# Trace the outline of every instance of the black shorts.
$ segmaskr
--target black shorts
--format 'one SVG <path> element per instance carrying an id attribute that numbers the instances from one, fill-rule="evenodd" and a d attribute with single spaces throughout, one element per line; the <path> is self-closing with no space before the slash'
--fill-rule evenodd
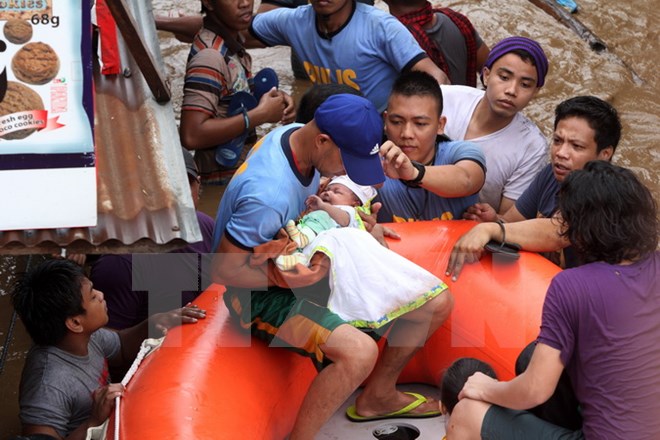
<path id="1" fill-rule="evenodd" d="M 572 431 L 550 423 L 545 421 L 526 411 L 513 410 L 495 405 L 492 405 L 490 409 L 487 411 L 482 424 L 481 433 L 481 439 L 487 440 L 583 440 L 584 436 L 581 430 L 576 431 Z"/>

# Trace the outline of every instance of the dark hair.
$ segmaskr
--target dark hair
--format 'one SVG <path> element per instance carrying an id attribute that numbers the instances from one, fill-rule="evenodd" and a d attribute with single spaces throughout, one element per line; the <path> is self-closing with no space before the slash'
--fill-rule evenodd
<path id="1" fill-rule="evenodd" d="M 441 402 L 446 407 L 450 415 L 458 402 L 458 395 L 465 384 L 468 378 L 477 372 L 481 372 L 493 378 L 497 379 L 497 375 L 491 366 L 487 363 L 478 359 L 466 357 L 460 358 L 453 362 L 451 366 L 444 372 L 441 383 Z"/>
<path id="2" fill-rule="evenodd" d="M 399 76 L 393 85 L 390 96 L 396 95 L 400 95 L 408 97 L 419 96 L 427 96 L 432 98 L 437 102 L 438 114 L 442 114 L 443 106 L 443 98 L 441 90 L 435 78 L 427 73 L 420 71 L 407 71 Z"/>
<path id="3" fill-rule="evenodd" d="M 359 96 L 363 96 L 362 92 L 344 84 L 331 83 L 327 84 L 320 84 L 311 86 L 301 98 L 296 115 L 296 122 L 306 124 L 312 120 L 317 109 L 328 97 L 338 94 L 351 94 Z"/>
<path id="4" fill-rule="evenodd" d="M 566 100 L 560 103 L 555 110 L 555 116 L 554 129 L 556 129 L 559 122 L 564 119 L 571 117 L 578 117 L 584 119 L 595 132 L 595 139 L 597 146 L 597 153 L 611 146 L 614 152 L 620 140 L 622 128 L 617 110 L 607 102 L 595 96 L 578 96 Z"/>
<path id="5" fill-rule="evenodd" d="M 657 204 L 651 193 L 630 170 L 612 164 L 607 161 L 589 161 L 583 169 L 571 172 L 563 182 L 559 190 L 558 209 L 562 214 L 564 230 L 561 234 L 570 241 L 583 263 L 602 261 L 616 265 L 624 260 L 634 260 L 642 258 L 656 250 L 658 243 L 659 222 L 657 216 Z"/>
<path id="6" fill-rule="evenodd" d="M 522 59 L 523 61 L 528 62 L 533 66 L 536 67 L 536 62 L 534 58 L 530 52 L 524 49 L 515 49 L 508 52 L 504 55 L 511 53 L 516 55 Z"/>
<path id="7" fill-rule="evenodd" d="M 55 345 L 63 339 L 67 332 L 65 322 L 68 317 L 86 313 L 83 304 L 81 288 L 84 275 L 81 267 L 69 260 L 58 260 L 54 259 L 45 261 L 27 272 L 14 284 L 11 294 L 11 299 L 14 307 L 34 342 L 39 345 Z"/>

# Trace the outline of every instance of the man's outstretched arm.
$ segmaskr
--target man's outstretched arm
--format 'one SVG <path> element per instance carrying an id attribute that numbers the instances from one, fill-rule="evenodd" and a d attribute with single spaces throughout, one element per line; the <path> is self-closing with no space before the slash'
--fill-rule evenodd
<path id="1" fill-rule="evenodd" d="M 499 224 L 490 222 L 478 224 L 459 239 L 453 247 L 446 271 L 446 275 L 451 275 L 453 280 L 457 279 L 465 263 L 473 263 L 479 260 L 484 250 L 484 246 L 491 240 L 503 241 L 502 226 L 506 233 L 506 241 L 520 245 L 525 250 L 535 252 L 552 252 L 566 247 L 570 244 L 567 239 L 561 235 L 561 220 L 557 218 L 538 218 L 519 222 Z"/>
<path id="2" fill-rule="evenodd" d="M 423 71 L 434 77 L 441 85 L 445 85 L 452 84 L 448 77 L 430 58 L 426 57 L 413 65 L 411 70 Z"/>
<path id="3" fill-rule="evenodd" d="M 539 405 L 548 400 L 555 390 L 561 374 L 564 368 L 560 358 L 560 351 L 540 342 L 535 349 L 527 369 L 520 375 L 509 381 L 499 381 L 481 373 L 477 373 L 470 377 L 459 394 L 459 399 L 468 398 L 479 400 L 512 409 L 525 410 Z"/>

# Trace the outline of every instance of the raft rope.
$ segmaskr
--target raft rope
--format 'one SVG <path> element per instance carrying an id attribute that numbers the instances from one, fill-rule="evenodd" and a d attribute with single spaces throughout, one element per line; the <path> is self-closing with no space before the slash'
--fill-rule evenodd
<path id="1" fill-rule="evenodd" d="M 143 340 L 140 350 L 131 366 L 120 383 L 125 387 L 126 387 L 133 376 L 138 370 L 139 366 L 146 356 L 152 352 L 162 344 L 164 337 L 157 339 L 152 338 Z M 120 396 L 115 397 L 115 415 L 114 436 L 114 440 L 119 440 L 120 414 Z"/>

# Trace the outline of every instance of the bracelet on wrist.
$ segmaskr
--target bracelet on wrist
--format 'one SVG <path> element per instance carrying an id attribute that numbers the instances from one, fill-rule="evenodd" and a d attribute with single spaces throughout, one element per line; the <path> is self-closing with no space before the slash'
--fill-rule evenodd
<path id="1" fill-rule="evenodd" d="M 410 180 L 398 179 L 405 185 L 412 188 L 418 188 L 421 186 L 421 182 L 425 175 L 426 169 L 424 165 L 416 161 L 411 161 L 411 165 L 418 170 L 418 174 L 415 178 Z"/>
<path id="2" fill-rule="evenodd" d="M 501 242 L 502 244 L 506 243 L 506 231 L 504 225 L 504 221 L 498 218 L 495 222 L 499 225 L 502 234 L 502 238 Z"/>
<path id="3" fill-rule="evenodd" d="M 243 118 L 245 126 L 244 133 L 247 133 L 250 129 L 250 120 L 247 111 L 248 110 L 244 107 L 242 107 L 242 110 Z"/>

